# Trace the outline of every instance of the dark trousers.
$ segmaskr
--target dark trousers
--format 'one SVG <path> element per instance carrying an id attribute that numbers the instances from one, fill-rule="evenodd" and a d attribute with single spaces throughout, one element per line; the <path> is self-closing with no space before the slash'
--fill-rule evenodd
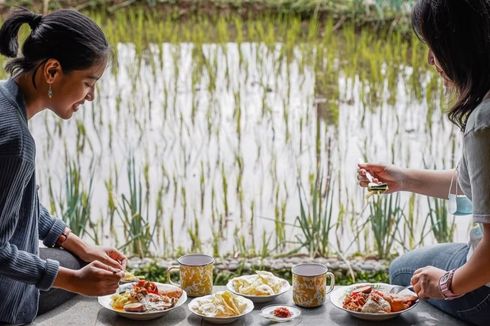
<path id="1" fill-rule="evenodd" d="M 57 307 L 73 298 L 77 295 L 75 294 L 61 289 L 53 288 L 47 291 L 41 291 L 39 303 L 38 315 L 45 313 Z M 82 268 L 86 263 L 65 250 L 54 248 L 40 248 L 40 257 L 43 259 L 51 259 L 59 261 L 60 266 L 76 270 Z"/>

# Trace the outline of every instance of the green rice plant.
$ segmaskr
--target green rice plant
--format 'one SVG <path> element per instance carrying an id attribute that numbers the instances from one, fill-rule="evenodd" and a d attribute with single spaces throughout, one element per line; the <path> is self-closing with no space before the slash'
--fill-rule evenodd
<path id="1" fill-rule="evenodd" d="M 245 218 L 244 197 L 243 183 L 244 161 L 241 153 L 237 151 L 234 155 L 235 161 L 235 165 L 238 169 L 238 172 L 236 174 L 236 195 L 238 199 L 238 203 L 240 211 L 239 210 L 240 223 L 243 224 Z"/>
<path id="2" fill-rule="evenodd" d="M 340 252 L 342 252 L 343 246 L 341 238 L 345 231 L 345 226 L 348 222 L 346 220 L 347 214 L 347 210 L 345 204 L 339 200 L 339 211 L 337 217 L 335 228 L 336 244 L 339 251 Z"/>
<path id="3" fill-rule="evenodd" d="M 59 210 L 63 219 L 74 233 L 82 237 L 85 235 L 89 235 L 92 239 L 96 239 L 93 228 L 93 224 L 91 220 L 91 207 L 94 173 L 91 173 L 87 187 L 83 184 L 80 165 L 77 161 L 73 161 L 67 163 L 67 170 L 65 176 L 65 200 L 59 200 Z"/>
<path id="4" fill-rule="evenodd" d="M 158 191 L 155 206 L 155 216 L 154 220 L 156 232 L 156 239 L 162 239 L 163 241 L 162 245 L 163 245 L 164 252 L 169 251 L 170 247 L 169 241 L 165 227 L 163 224 L 165 217 L 164 215 L 165 211 L 164 206 L 165 186 L 161 184 Z"/>
<path id="5" fill-rule="evenodd" d="M 200 191 L 200 209 L 201 215 L 204 211 L 205 200 L 206 184 L 206 178 L 204 168 L 204 163 L 205 162 L 201 161 L 200 166 L 200 175 L 199 179 Z"/>
<path id="6" fill-rule="evenodd" d="M 146 215 L 150 214 L 149 213 L 150 201 L 150 191 L 151 193 L 150 184 L 150 166 L 148 162 L 149 161 L 146 161 L 143 166 L 143 173 L 145 189 L 144 196 L 144 206 L 146 209 Z"/>
<path id="7" fill-rule="evenodd" d="M 326 258 L 330 251 L 329 247 L 330 243 L 330 232 L 335 226 L 333 218 L 333 193 L 330 182 L 324 185 L 322 176 L 317 174 L 314 184 L 311 190 L 311 202 L 307 204 L 304 192 L 302 187 L 298 183 L 298 187 L 300 206 L 300 215 L 296 217 L 296 222 L 302 234 L 295 236 L 299 244 L 298 250 L 305 248 L 311 257 L 321 256 Z M 326 190 L 323 189 L 326 185 Z"/>
<path id="8" fill-rule="evenodd" d="M 77 146 L 77 153 L 80 153 L 84 151 L 85 145 L 87 140 L 87 135 L 85 126 L 83 122 L 79 120 L 80 121 L 77 121 L 77 138 L 76 142 Z"/>
<path id="9" fill-rule="evenodd" d="M 53 187 L 52 184 L 52 177 L 50 176 L 49 175 L 47 183 L 48 185 L 49 203 L 49 212 L 53 214 L 56 214 L 57 205 L 57 201 L 56 196 L 54 193 Z"/>
<path id="10" fill-rule="evenodd" d="M 145 207 L 144 207 L 142 183 L 136 172 L 135 160 L 133 156 L 128 161 L 127 173 L 129 189 L 129 195 L 122 194 L 120 203 L 117 211 L 123 225 L 123 231 L 126 242 L 120 247 L 126 250 L 131 254 L 141 257 L 146 257 L 150 255 L 150 247 L 153 242 L 153 238 L 156 229 L 154 225 L 152 228 L 145 213 Z"/>
<path id="11" fill-rule="evenodd" d="M 239 142 L 241 139 L 241 134 L 242 126 L 241 128 L 242 120 L 242 110 L 240 100 L 240 95 L 238 92 L 234 92 L 234 100 L 235 104 L 234 109 L 234 115 L 236 123 L 236 128 L 235 128 Z"/>
<path id="12" fill-rule="evenodd" d="M 437 241 L 437 242 L 442 243 L 453 242 L 454 235 L 456 226 L 454 216 L 451 217 L 447 209 L 446 200 L 432 197 L 427 197 L 427 201 L 429 209 L 429 211 L 427 215 L 430 221 L 432 233 Z"/>
<path id="13" fill-rule="evenodd" d="M 173 207 L 175 207 L 177 206 L 178 190 L 178 181 L 176 176 L 174 175 L 172 176 L 173 192 Z"/>
<path id="14" fill-rule="evenodd" d="M 399 237 L 398 241 L 404 250 L 412 250 L 422 245 L 428 233 L 426 231 L 429 219 L 428 216 L 422 221 L 418 220 L 419 212 L 418 210 L 419 206 L 416 202 L 417 194 L 411 194 L 408 203 L 408 213 L 403 215 L 403 227 L 398 229 L 397 234 L 398 232 Z"/>
<path id="15" fill-rule="evenodd" d="M 416 195 L 412 192 L 409 199 L 408 214 L 404 214 L 405 218 L 404 230 L 409 233 L 408 241 L 409 248 L 413 249 L 415 246 L 415 234 L 414 234 L 416 229 L 415 220 L 416 222 L 415 205 Z"/>
<path id="16" fill-rule="evenodd" d="M 263 230 L 262 235 L 262 240 L 261 244 L 260 257 L 265 258 L 270 257 L 271 252 L 270 251 L 270 243 L 272 238 L 272 234 L 267 235 L 267 234 L 266 230 Z"/>
<path id="17" fill-rule="evenodd" d="M 117 238 L 117 233 L 115 229 L 114 221 L 114 217 L 117 210 L 116 199 L 115 200 L 114 187 L 113 180 L 112 176 L 108 176 L 110 177 L 104 182 L 107 194 L 107 213 L 109 220 L 109 225 L 111 232 L 112 235 Z"/>
<path id="18" fill-rule="evenodd" d="M 275 248 L 280 250 L 284 249 L 286 242 L 286 207 L 287 203 L 285 200 L 281 201 L 279 199 L 279 185 L 276 188 L 274 211 L 274 216 L 275 238 Z"/>
<path id="19" fill-rule="evenodd" d="M 191 252 L 202 252 L 202 244 L 200 238 L 199 225 L 199 221 L 197 217 L 198 216 L 195 216 L 193 225 L 192 226 L 188 228 L 187 232 L 191 241 L 191 249 L 190 247 Z"/>
<path id="20" fill-rule="evenodd" d="M 237 254 L 242 257 L 248 257 L 251 255 L 247 246 L 245 237 L 241 231 L 241 230 L 238 226 L 234 228 L 233 236 L 234 240 L 234 253 Z"/>
<path id="21" fill-rule="evenodd" d="M 181 188 L 181 198 L 182 198 L 181 202 L 183 215 L 182 222 L 182 226 L 184 226 L 187 220 L 187 191 L 185 187 L 183 185 Z"/>
<path id="22" fill-rule="evenodd" d="M 251 239 L 251 246 L 254 248 L 256 248 L 255 232 L 255 202 L 253 199 L 250 204 L 250 224 L 249 235 Z"/>
<path id="23" fill-rule="evenodd" d="M 168 227 L 170 238 L 171 252 L 175 252 L 175 245 L 174 228 L 174 219 L 175 219 L 173 215 L 172 214 L 169 220 L 169 225 Z"/>
<path id="24" fill-rule="evenodd" d="M 227 175 L 225 171 L 224 164 L 222 164 L 221 167 L 222 184 L 223 190 L 223 200 L 224 216 L 225 220 L 229 215 L 229 211 L 228 194 L 228 182 Z"/>
<path id="25" fill-rule="evenodd" d="M 213 257 L 220 257 L 220 244 L 222 236 L 221 235 L 221 230 L 213 230 L 212 233 L 212 245 Z"/>
<path id="26" fill-rule="evenodd" d="M 378 258 L 383 259 L 389 258 L 392 252 L 393 245 L 395 241 L 395 236 L 397 228 L 404 215 L 403 210 L 400 206 L 400 196 L 397 192 L 396 194 L 384 195 L 378 195 L 369 203 L 369 215 L 370 227 L 374 241 L 375 250 L 376 250 Z"/>

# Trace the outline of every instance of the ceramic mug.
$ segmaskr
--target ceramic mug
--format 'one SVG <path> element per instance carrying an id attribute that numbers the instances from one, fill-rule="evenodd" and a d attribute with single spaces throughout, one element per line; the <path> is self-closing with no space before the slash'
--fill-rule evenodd
<path id="1" fill-rule="evenodd" d="M 293 266 L 292 271 L 293 295 L 293 300 L 295 304 L 302 307 L 311 308 L 321 306 L 324 302 L 328 293 L 334 289 L 335 283 L 335 277 L 333 273 L 328 272 L 328 268 L 324 265 L 315 263 L 304 263 Z M 327 278 L 330 278 L 329 286 L 327 288 Z"/>
<path id="2" fill-rule="evenodd" d="M 213 278 L 214 258 L 210 256 L 202 254 L 191 254 L 183 256 L 178 259 L 179 266 L 172 266 L 168 268 L 167 273 L 170 284 L 181 287 L 186 292 L 188 296 L 197 297 L 208 295 L 212 293 L 213 287 Z M 175 271 L 180 271 L 180 284 L 176 283 L 171 280 L 171 274 Z"/>

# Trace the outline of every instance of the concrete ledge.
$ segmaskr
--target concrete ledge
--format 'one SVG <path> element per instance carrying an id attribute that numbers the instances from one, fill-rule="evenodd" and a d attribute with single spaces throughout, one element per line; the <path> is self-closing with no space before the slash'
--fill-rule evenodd
<path id="1" fill-rule="evenodd" d="M 37 326 L 98 325 L 116 325 L 120 326 L 147 325 L 177 325 L 181 326 L 188 325 L 194 326 L 201 325 L 209 325 L 191 314 L 186 305 L 179 307 L 167 315 L 159 319 L 148 321 L 134 321 L 123 318 L 112 312 L 101 307 L 96 299 L 78 296 L 58 308 L 39 317 L 32 324 Z M 396 318 L 383 322 L 370 322 L 359 320 L 336 308 L 327 300 L 326 304 L 319 308 L 311 309 L 302 309 L 302 317 L 293 323 L 285 323 L 281 325 L 344 325 L 369 326 L 378 325 L 403 326 L 414 325 L 435 326 L 442 325 L 447 326 L 468 325 L 443 313 L 425 302 L 421 302 L 412 310 Z M 257 304 L 254 312 L 236 322 L 228 325 L 272 325 L 259 315 L 260 309 L 272 303 L 287 304 L 293 303 L 290 291 L 271 303 Z M 224 290 L 224 287 L 216 287 L 216 290 Z"/>

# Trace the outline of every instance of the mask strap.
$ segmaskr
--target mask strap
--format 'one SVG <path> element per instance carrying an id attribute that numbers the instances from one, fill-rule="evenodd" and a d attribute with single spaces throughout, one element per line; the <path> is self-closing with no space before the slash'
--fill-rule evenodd
<path id="1" fill-rule="evenodd" d="M 457 179 L 455 183 L 454 180 L 456 175 L 457 177 L 458 172 L 457 171 L 458 168 L 457 167 L 451 177 L 451 180 L 449 189 L 448 198 L 450 197 L 452 188 L 454 182 L 456 188 L 455 190 L 455 194 L 457 198 L 458 192 L 458 188 Z"/>

